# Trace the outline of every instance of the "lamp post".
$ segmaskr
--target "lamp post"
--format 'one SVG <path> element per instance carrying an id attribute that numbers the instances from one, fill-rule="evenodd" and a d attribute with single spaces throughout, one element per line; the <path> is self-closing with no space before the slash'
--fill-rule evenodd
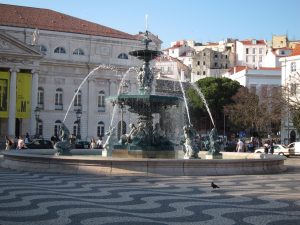
<path id="1" fill-rule="evenodd" d="M 123 125 L 124 121 L 123 123 L 124 119 L 124 112 L 125 102 L 123 101 L 122 100 L 119 104 L 119 106 L 121 110 L 121 120 L 120 133 L 120 137 L 125 133 L 123 129 L 124 129 Z M 121 93 L 124 94 L 128 94 L 128 89 L 129 87 L 126 81 L 123 81 L 123 83 L 121 87 Z"/>
<path id="2" fill-rule="evenodd" d="M 121 111 L 121 119 L 120 134 L 120 138 L 124 133 L 123 131 L 124 127 L 123 129 L 124 114 L 124 102 L 123 101 L 119 104 Z"/>
<path id="3" fill-rule="evenodd" d="M 79 139 L 81 139 L 80 129 L 81 119 L 82 111 L 79 109 L 77 109 L 76 112 L 76 116 L 78 125 L 77 130 L 77 134 L 76 138 Z"/>
<path id="4" fill-rule="evenodd" d="M 37 139 L 39 135 L 38 132 L 39 134 L 38 129 L 38 124 L 40 113 L 40 108 L 38 107 L 36 107 L 34 111 L 36 122 L 36 131 L 35 136 Z"/>

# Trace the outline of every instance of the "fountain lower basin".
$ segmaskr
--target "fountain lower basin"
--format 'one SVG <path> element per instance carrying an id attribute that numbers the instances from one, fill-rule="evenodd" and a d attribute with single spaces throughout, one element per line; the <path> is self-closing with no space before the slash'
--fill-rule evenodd
<path id="1" fill-rule="evenodd" d="M 125 175 L 148 176 L 158 175 L 167 176 L 205 176 L 228 175 L 270 174 L 283 172 L 287 169 L 284 164 L 285 156 L 246 153 L 229 153 L 223 152 L 223 159 L 215 159 L 211 160 L 197 159 L 188 160 L 180 159 L 161 159 L 131 158 L 127 159 L 123 158 L 104 158 L 100 155 L 53 156 L 51 151 L 47 156 L 44 150 L 39 150 L 45 153 L 42 155 L 36 151 L 25 150 L 24 152 L 20 151 L 15 151 L 5 152 L 3 158 L 1 165 L 2 167 L 24 171 L 51 172 L 58 173 L 84 174 L 105 175 Z M 200 157 L 204 158 L 206 152 L 200 152 Z"/>

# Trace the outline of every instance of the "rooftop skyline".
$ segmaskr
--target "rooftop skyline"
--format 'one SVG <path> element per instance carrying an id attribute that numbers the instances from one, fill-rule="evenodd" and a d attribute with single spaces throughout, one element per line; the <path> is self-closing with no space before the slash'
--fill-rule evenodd
<path id="1" fill-rule="evenodd" d="M 188 0 L 183 2 L 178 0 L 166 1 L 153 0 L 149 1 L 128 0 L 124 1 L 112 0 L 108 1 L 96 0 L 75 1 L 59 0 L 45 0 L 41 1 L 35 0 L 0 0 L 0 3 L 15 5 L 49 9 L 72 16 L 93 22 L 134 35 L 141 31 L 145 31 L 146 28 L 154 34 L 158 36 L 163 42 L 163 48 L 169 47 L 171 42 L 181 40 L 193 40 L 197 42 L 216 42 L 229 38 L 246 39 L 251 38 L 271 40 L 272 35 L 288 35 L 289 39 L 294 40 L 300 40 L 300 32 L 299 27 L 300 23 L 298 10 L 300 7 L 300 1 L 296 0 L 286 0 L 283 5 L 278 2 L 270 0 L 266 0 L 262 1 L 254 0 L 248 3 L 236 0 L 221 0 L 213 2 L 209 1 Z"/>

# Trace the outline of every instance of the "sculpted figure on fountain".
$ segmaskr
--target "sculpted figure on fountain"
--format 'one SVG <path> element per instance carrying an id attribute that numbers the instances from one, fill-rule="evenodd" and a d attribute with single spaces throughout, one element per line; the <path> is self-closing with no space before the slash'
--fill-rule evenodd
<path id="1" fill-rule="evenodd" d="M 197 133 L 195 129 L 194 129 L 192 125 L 188 125 L 183 127 L 184 133 L 184 138 L 185 138 L 183 142 L 184 146 L 184 154 L 185 152 L 184 159 L 186 159 L 199 158 L 198 154 L 200 149 L 196 142 Z"/>

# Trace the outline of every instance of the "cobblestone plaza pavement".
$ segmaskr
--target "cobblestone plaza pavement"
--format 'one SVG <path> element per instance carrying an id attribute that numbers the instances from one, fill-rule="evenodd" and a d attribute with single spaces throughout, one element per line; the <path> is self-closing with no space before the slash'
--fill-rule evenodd
<path id="1" fill-rule="evenodd" d="M 73 175 L 31 172 L 21 172 L 0 168 L 0 225 L 64 225 L 68 224 L 85 225 L 112 224 L 147 224 L 151 225 L 166 224 L 215 224 L 226 225 L 235 224 L 240 225 L 252 224 L 259 225 L 266 224 L 271 225 L 282 224 L 287 225 L 300 223 L 300 158 L 291 158 L 286 160 L 289 170 L 283 174 L 261 175 L 216 176 L 212 177 L 205 176 L 191 177 L 150 177 L 114 176 Z M 213 189 L 209 186 L 212 181 L 219 185 L 221 189 Z"/>

